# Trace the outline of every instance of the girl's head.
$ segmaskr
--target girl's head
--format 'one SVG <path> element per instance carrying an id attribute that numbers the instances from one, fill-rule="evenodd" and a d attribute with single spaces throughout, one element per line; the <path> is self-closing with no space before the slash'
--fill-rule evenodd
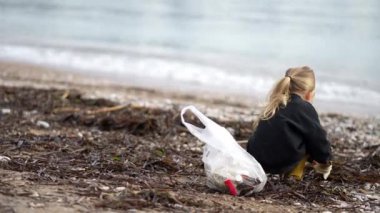
<path id="1" fill-rule="evenodd" d="M 286 106 L 290 98 L 290 94 L 295 93 L 302 97 L 303 99 L 311 102 L 313 100 L 315 87 L 315 76 L 313 70 L 306 66 L 300 67 L 290 68 L 286 71 L 285 76 L 276 83 L 271 93 L 270 92 L 269 100 L 258 120 L 264 120 L 269 119 L 274 116 L 279 107 Z"/>

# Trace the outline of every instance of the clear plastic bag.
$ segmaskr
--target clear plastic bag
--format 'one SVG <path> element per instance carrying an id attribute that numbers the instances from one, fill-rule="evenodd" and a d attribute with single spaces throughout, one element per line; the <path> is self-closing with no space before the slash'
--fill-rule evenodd
<path id="1" fill-rule="evenodd" d="M 182 109 L 181 116 L 182 122 L 191 133 L 200 140 L 205 143 L 202 160 L 204 163 L 205 171 L 207 179 L 207 186 L 213 189 L 223 192 L 228 192 L 233 195 L 247 195 L 261 191 L 266 183 L 267 179 L 266 175 L 263 169 L 256 159 L 240 146 L 228 131 L 228 130 L 220 126 L 203 114 L 193 106 L 188 106 Z M 201 121 L 205 128 L 200 128 L 185 121 L 184 114 L 189 110 Z"/>

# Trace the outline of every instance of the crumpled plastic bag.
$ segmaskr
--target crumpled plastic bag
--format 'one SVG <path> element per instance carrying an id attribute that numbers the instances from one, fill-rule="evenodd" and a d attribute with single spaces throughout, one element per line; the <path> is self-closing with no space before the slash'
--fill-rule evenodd
<path id="1" fill-rule="evenodd" d="M 266 183 L 267 179 L 266 175 L 262 167 L 253 156 L 240 146 L 228 131 L 228 130 L 220 126 L 203 114 L 193 106 L 187 106 L 182 109 L 181 114 L 181 120 L 185 127 L 196 137 L 201 141 L 205 143 L 202 160 L 204 164 L 205 171 L 207 179 L 207 186 L 216 190 L 234 195 L 248 195 L 254 192 L 260 192 Z M 200 128 L 185 121 L 184 114 L 189 110 L 201 121 L 205 128 Z"/>

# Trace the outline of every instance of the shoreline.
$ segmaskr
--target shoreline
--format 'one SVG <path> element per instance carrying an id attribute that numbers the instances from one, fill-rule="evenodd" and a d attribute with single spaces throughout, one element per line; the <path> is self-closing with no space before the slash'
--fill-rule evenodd
<path id="1" fill-rule="evenodd" d="M 227 96 L 222 93 L 209 92 L 205 90 L 201 90 L 196 94 L 189 92 L 189 89 L 174 88 L 169 86 L 165 87 L 165 83 L 143 82 L 151 84 L 145 86 L 141 83 L 136 82 L 137 79 L 125 79 L 126 82 L 117 81 L 104 74 L 94 74 L 90 76 L 80 71 L 76 71 L 51 67 L 18 62 L 0 60 L 0 85 L 11 86 L 27 86 L 41 88 L 49 88 L 66 89 L 71 88 L 81 90 L 87 93 L 90 91 L 95 93 L 93 97 L 112 94 L 111 100 L 125 101 L 125 94 L 121 95 L 125 90 L 135 95 L 149 96 L 149 94 L 155 95 L 148 98 L 160 100 L 171 99 L 181 102 L 190 98 L 202 103 L 217 103 L 222 102 L 248 107 L 252 107 L 252 102 L 245 100 L 240 97 Z M 144 79 L 138 79 L 139 82 Z"/>
<path id="2" fill-rule="evenodd" d="M 201 110 L 207 115 L 213 117 L 218 117 L 222 120 L 227 120 L 236 119 L 248 121 L 254 120 L 259 110 L 258 106 L 248 101 L 242 101 L 240 97 L 233 97 L 215 93 L 213 94 L 206 92 L 196 95 L 184 92 L 161 88 L 152 87 L 148 88 L 135 85 L 118 84 L 108 79 L 103 79 L 102 76 L 86 76 L 78 72 L 27 64 L 11 62 L 4 62 L 0 61 L 0 86 L 13 87 L 17 88 L 26 87 L 41 89 L 77 90 L 82 94 L 84 98 L 95 99 L 106 99 L 121 104 L 131 104 L 151 108 L 159 108 L 164 109 L 176 107 L 183 107 L 189 105 L 194 105 Z"/>
<path id="3" fill-rule="evenodd" d="M 236 92 L 221 91 L 214 88 L 207 89 L 197 87 L 197 85 L 179 85 L 172 82 L 158 82 L 151 79 L 134 78 L 132 79 L 113 77 L 107 74 L 95 73 L 86 73 L 81 71 L 66 69 L 61 69 L 49 66 L 44 66 L 26 63 L 0 60 L 0 85 L 13 86 L 28 86 L 40 88 L 55 88 L 59 89 L 72 88 L 81 90 L 94 97 L 107 97 L 120 102 L 126 101 L 133 96 L 137 97 L 141 95 L 154 102 L 167 101 L 168 100 L 181 103 L 194 104 L 200 103 L 207 104 L 223 103 L 234 106 L 241 106 L 245 108 L 250 108 L 257 113 L 261 102 L 254 97 L 246 94 L 240 94 Z M 315 106 L 317 110 L 321 114 L 341 114 L 347 116 L 369 118 L 374 116 L 380 118 L 377 108 L 365 105 L 361 106 L 354 104 L 341 103 L 332 101 L 323 101 L 319 100 L 317 95 Z M 125 95 L 125 89 L 132 95 Z"/>

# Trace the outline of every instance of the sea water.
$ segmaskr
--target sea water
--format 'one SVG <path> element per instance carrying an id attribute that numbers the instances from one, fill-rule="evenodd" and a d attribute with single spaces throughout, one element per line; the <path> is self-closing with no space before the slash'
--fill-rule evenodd
<path id="1" fill-rule="evenodd" d="M 331 110 L 340 111 L 343 107 L 371 108 L 372 113 L 380 112 L 380 75 L 378 67 L 380 44 L 380 0 L 319 0 L 293 0 L 289 1 L 271 0 L 136 0 L 115 1 L 97 0 L 0 0 L 0 59 L 32 63 L 42 65 L 66 68 L 92 74 L 101 74 L 119 81 L 128 80 L 146 87 L 147 82 L 157 82 L 174 87 L 189 87 L 228 93 L 249 95 L 254 99 L 264 99 L 275 81 L 283 77 L 287 67 L 307 65 L 315 70 L 317 78 L 317 102 L 331 103 Z"/>

